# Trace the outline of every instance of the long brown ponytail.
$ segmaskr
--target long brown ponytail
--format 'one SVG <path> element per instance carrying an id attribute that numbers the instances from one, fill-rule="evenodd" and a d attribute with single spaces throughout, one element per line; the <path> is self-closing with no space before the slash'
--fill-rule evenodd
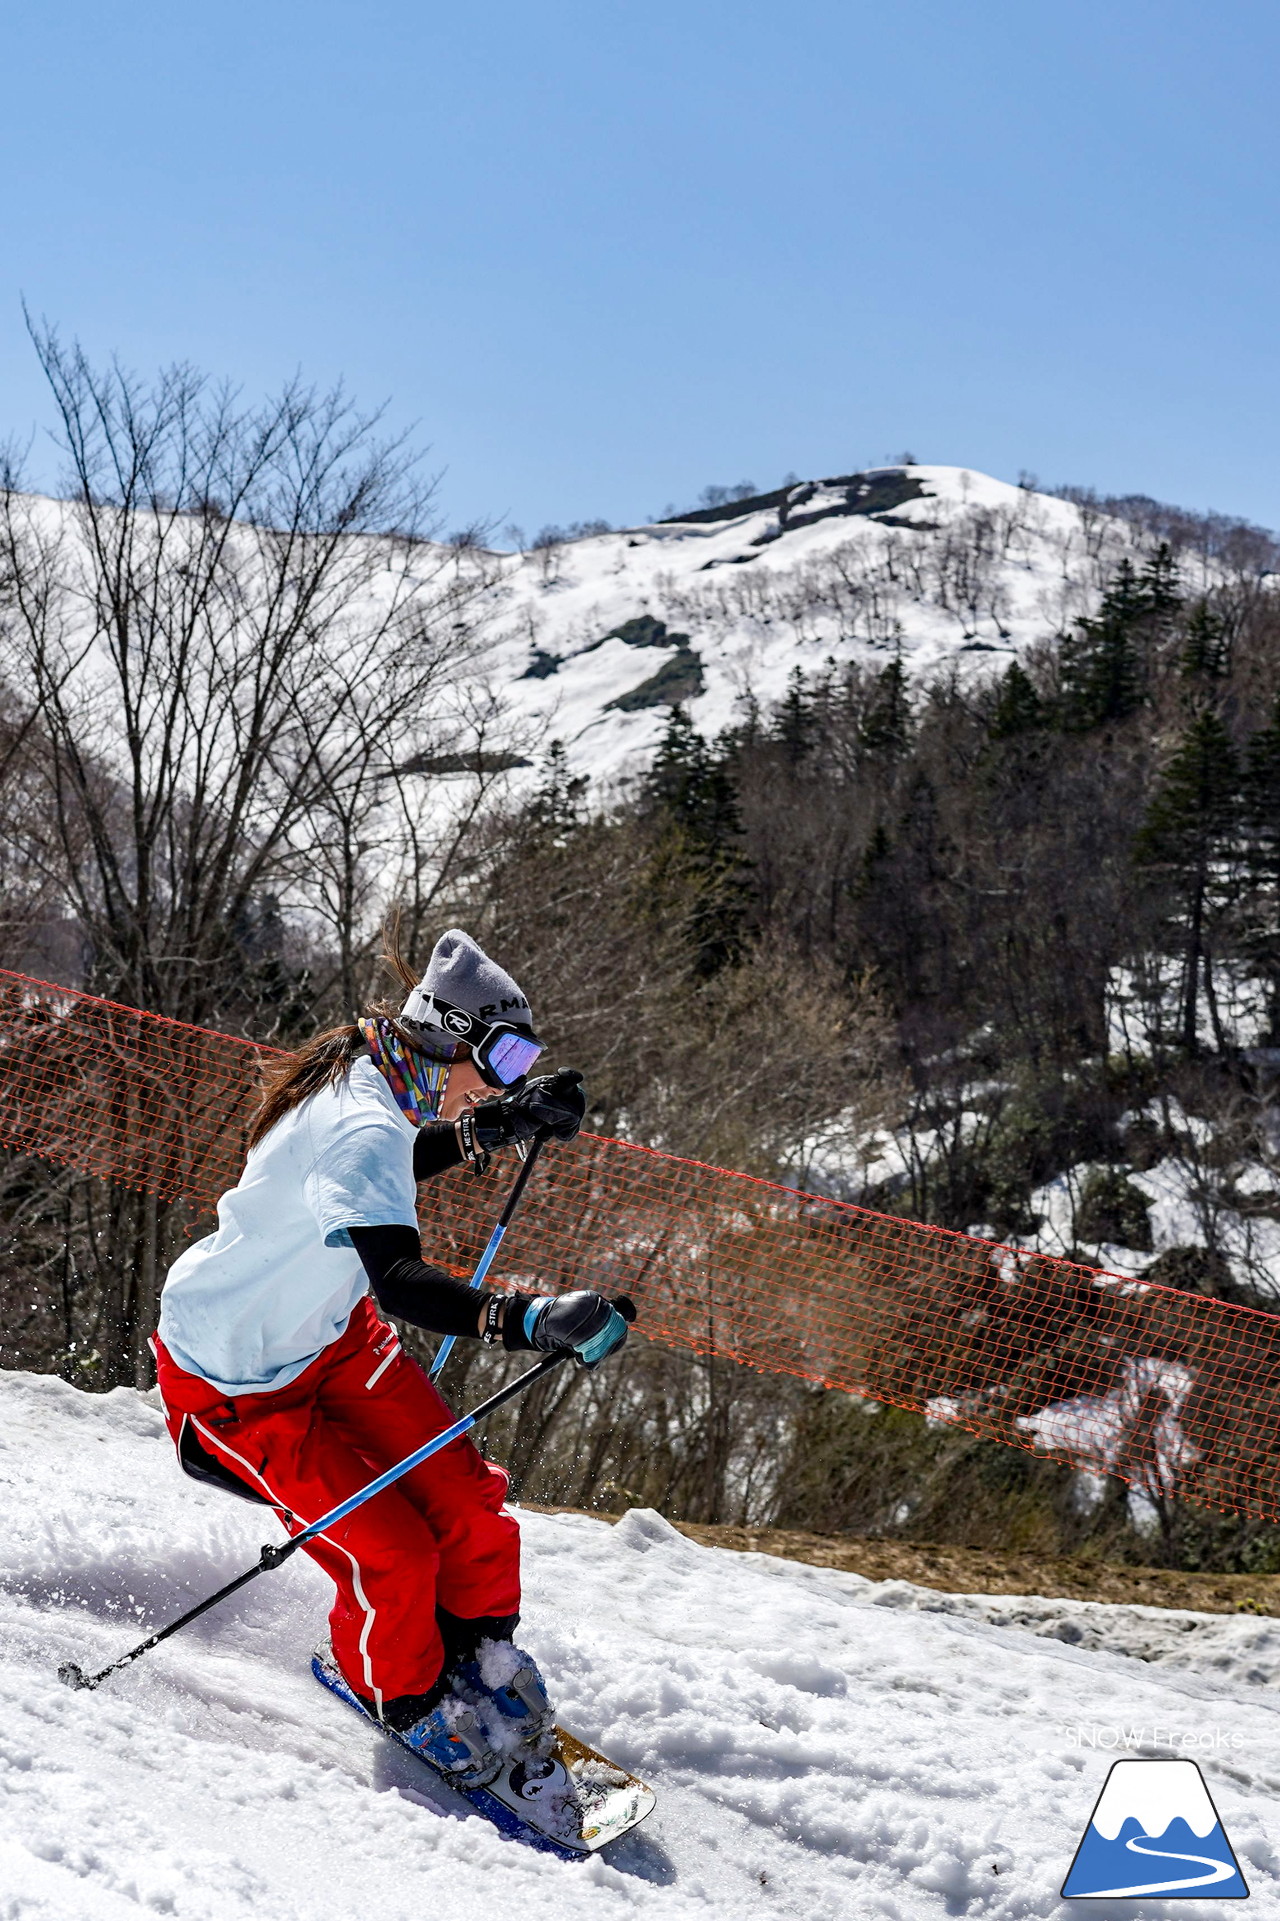
<path id="1" fill-rule="evenodd" d="M 265 1071 L 263 1098 L 249 1126 L 247 1147 L 254 1148 L 280 1119 L 315 1093 L 345 1077 L 365 1037 L 355 1023 L 330 1028 L 310 1039 L 299 1049 Z M 408 990 L 417 985 L 419 978 L 400 946 L 400 915 L 394 910 L 384 926 L 381 958 L 385 967 Z M 379 1001 L 369 1011 L 393 1018 L 391 1007 Z M 401 1037 L 411 1045 L 407 1035 Z"/>
<path id="2" fill-rule="evenodd" d="M 315 1036 L 299 1049 L 268 1069 L 264 1077 L 263 1099 L 249 1127 L 248 1148 L 254 1148 L 284 1115 L 325 1086 L 334 1084 L 348 1073 L 358 1047 L 364 1043 L 359 1026 L 350 1024 L 327 1030 Z"/>

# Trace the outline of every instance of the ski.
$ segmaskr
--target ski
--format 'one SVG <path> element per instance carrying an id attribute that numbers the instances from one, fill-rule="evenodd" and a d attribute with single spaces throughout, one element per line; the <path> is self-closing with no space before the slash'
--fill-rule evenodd
<path id="1" fill-rule="evenodd" d="M 312 1673 L 321 1684 L 407 1752 L 507 1836 L 565 1860 L 583 1859 L 626 1833 L 650 1813 L 657 1798 L 648 1786 L 564 1729 L 555 1728 L 556 1747 L 549 1757 L 510 1761 L 493 1781 L 479 1788 L 460 1785 L 396 1734 L 373 1719 L 325 1652 L 317 1651 L 311 1659 Z"/>

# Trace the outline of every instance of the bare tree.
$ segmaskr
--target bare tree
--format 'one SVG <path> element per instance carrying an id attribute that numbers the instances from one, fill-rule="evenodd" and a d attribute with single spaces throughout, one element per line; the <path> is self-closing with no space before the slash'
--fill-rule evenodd
<path id="1" fill-rule="evenodd" d="M 378 439 L 376 418 L 357 414 L 339 392 L 321 395 L 293 384 L 275 401 L 253 410 L 181 366 L 147 389 L 118 366 L 103 374 L 46 330 L 34 337 L 60 416 L 70 497 L 57 503 L 29 497 L 11 469 L 0 492 L 0 563 L 5 577 L 4 676 L 29 692 L 30 718 L 41 739 L 45 805 L 23 840 L 25 858 L 60 888 L 91 949 L 91 984 L 118 998 L 196 1022 L 264 1024 L 252 983 L 253 933 L 263 905 L 312 919 L 337 945 L 344 1000 L 380 907 L 406 877 L 392 847 L 424 795 L 396 771 L 468 739 L 468 721 L 452 692 L 477 666 L 477 611 L 487 580 L 479 558 L 430 545 L 423 536 L 429 497 L 401 446 Z"/>
<path id="2" fill-rule="evenodd" d="M 83 944 L 85 984 L 109 997 L 196 1023 L 284 1037 L 361 998 L 378 923 L 393 897 L 423 904 L 441 884 L 504 754 L 491 751 L 502 724 L 492 696 L 476 688 L 490 560 L 480 550 L 439 547 L 426 539 L 430 493 L 411 458 L 338 393 L 320 394 L 293 383 L 273 402 L 253 408 L 180 366 L 147 387 L 118 365 L 101 372 L 47 329 L 32 334 L 57 407 L 67 471 L 63 500 L 27 494 L 13 461 L 0 478 L 0 682 L 23 691 L 0 745 L 0 805 L 9 841 L 0 882 L 17 905 L 1 904 L 16 929 L 23 911 L 60 915 Z M 178 1224 L 155 1200 L 106 1186 L 76 1191 L 77 1221 L 65 1231 L 93 1272 L 79 1332 L 100 1357 L 100 1381 L 147 1380 L 157 1278 Z M 445 794 L 413 770 L 443 763 L 464 771 Z"/>

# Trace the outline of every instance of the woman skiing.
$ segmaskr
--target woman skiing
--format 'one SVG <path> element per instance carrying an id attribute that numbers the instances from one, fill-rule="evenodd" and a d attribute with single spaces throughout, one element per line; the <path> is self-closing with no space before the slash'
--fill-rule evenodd
<path id="1" fill-rule="evenodd" d="M 572 1349 L 591 1366 L 624 1342 L 627 1322 L 601 1295 L 583 1290 L 555 1298 L 475 1290 L 423 1262 L 415 1211 L 416 1183 L 468 1161 L 479 1172 L 495 1148 L 541 1138 L 574 1139 L 586 1110 L 580 1075 L 572 1070 L 526 1079 L 541 1051 L 524 993 L 466 934 L 454 928 L 441 936 L 420 983 L 393 949 L 387 956 L 411 991 L 398 1018 L 378 1013 L 318 1036 L 274 1073 L 252 1127 L 242 1178 L 219 1202 L 217 1231 L 186 1250 L 168 1271 L 155 1348 L 167 1423 L 185 1471 L 272 1505 L 292 1534 L 450 1424 L 454 1416 L 373 1305 L 432 1332 L 499 1342 L 507 1349 Z M 511 1644 L 520 1605 L 518 1523 L 502 1509 L 508 1478 L 461 1438 L 307 1546 L 338 1587 L 330 1619 L 333 1661 L 368 1712 L 465 1785 L 484 1783 L 518 1747 L 536 1753 L 552 1722 L 535 1662 Z"/>

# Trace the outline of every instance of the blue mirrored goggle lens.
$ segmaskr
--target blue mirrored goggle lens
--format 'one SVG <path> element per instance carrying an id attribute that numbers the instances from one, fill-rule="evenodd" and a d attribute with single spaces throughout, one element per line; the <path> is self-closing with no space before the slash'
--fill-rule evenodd
<path id="1" fill-rule="evenodd" d="M 487 1064 L 504 1085 L 509 1085 L 527 1074 L 543 1050 L 539 1043 L 518 1034 L 503 1033 L 496 1038 L 486 1052 Z"/>

